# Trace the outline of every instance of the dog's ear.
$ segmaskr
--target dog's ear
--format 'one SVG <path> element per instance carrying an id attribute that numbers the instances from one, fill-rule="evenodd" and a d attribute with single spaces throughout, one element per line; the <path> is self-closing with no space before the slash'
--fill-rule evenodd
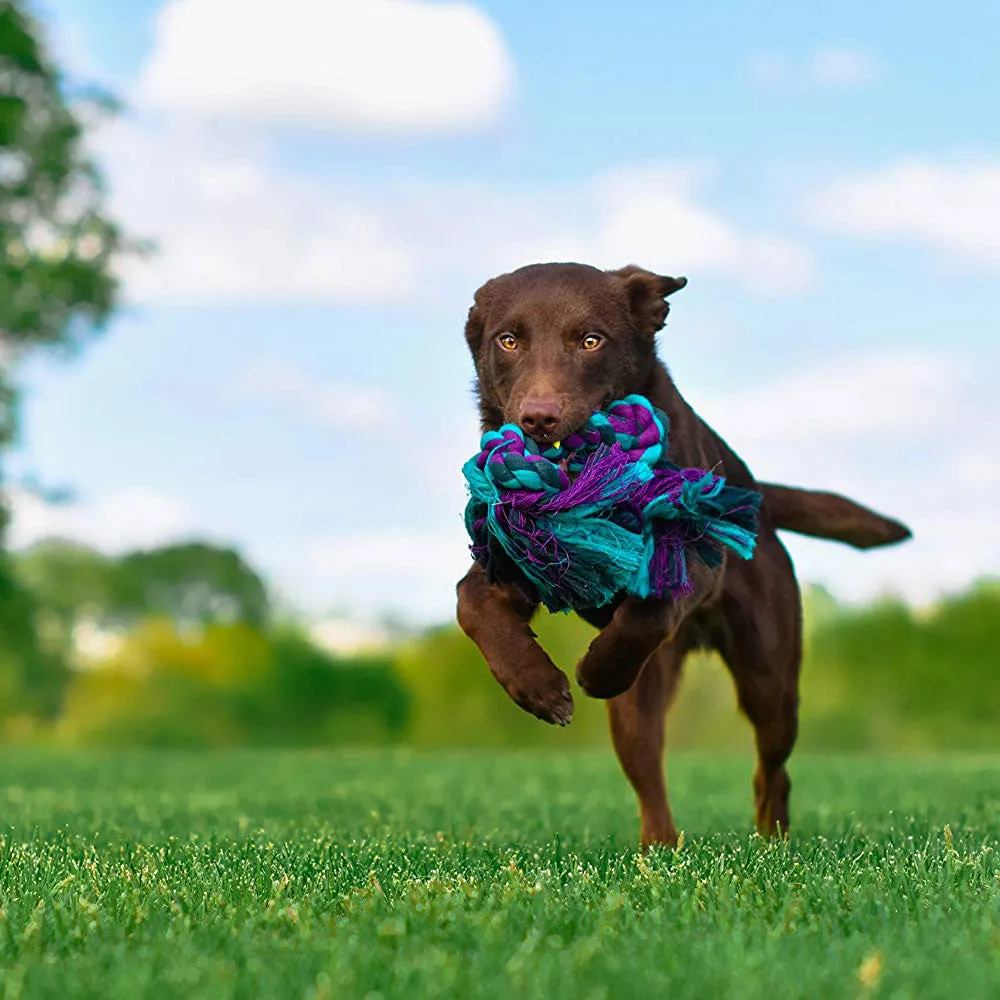
<path id="1" fill-rule="evenodd" d="M 488 299 L 492 290 L 493 279 L 476 290 L 473 304 L 470 309 L 467 318 L 465 328 L 465 338 L 470 351 L 474 359 L 478 358 L 483 336 L 485 331 L 485 316 Z"/>
<path id="2" fill-rule="evenodd" d="M 652 337 L 663 328 L 669 311 L 669 305 L 665 298 L 686 286 L 688 278 L 657 275 L 635 265 L 631 265 L 609 273 L 621 280 L 626 299 L 638 329 Z"/>
<path id="3" fill-rule="evenodd" d="M 470 351 L 474 359 L 478 357 L 484 331 L 484 322 L 482 308 L 475 302 L 469 310 L 465 326 L 465 338 Z"/>

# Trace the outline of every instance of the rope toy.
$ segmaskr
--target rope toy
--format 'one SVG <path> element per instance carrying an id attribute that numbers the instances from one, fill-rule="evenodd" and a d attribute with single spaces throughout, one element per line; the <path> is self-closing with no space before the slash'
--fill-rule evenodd
<path id="1" fill-rule="evenodd" d="M 669 418 L 641 395 L 631 395 L 592 415 L 579 431 L 543 450 L 513 423 L 483 434 L 479 452 L 462 467 L 471 494 L 464 514 L 473 557 L 495 580 L 504 555 L 517 566 L 550 612 L 603 607 L 622 595 L 677 598 L 694 592 L 688 566 L 692 557 L 713 568 L 721 564 L 727 548 L 746 560 L 753 557 L 761 493 L 731 486 L 713 472 L 676 466 L 667 459 Z"/>

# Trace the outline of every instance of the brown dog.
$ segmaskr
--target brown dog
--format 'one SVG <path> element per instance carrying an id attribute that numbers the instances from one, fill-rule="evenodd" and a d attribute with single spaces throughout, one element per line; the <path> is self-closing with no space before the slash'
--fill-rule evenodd
<path id="1" fill-rule="evenodd" d="M 669 458 L 677 464 L 721 471 L 730 483 L 763 491 L 758 547 L 752 561 L 728 560 L 717 570 L 702 569 L 694 578 L 697 594 L 683 601 L 625 599 L 603 609 L 575 609 L 600 631 L 576 668 L 577 681 L 589 695 L 608 700 L 612 739 L 621 764 L 639 799 L 642 844 L 675 843 L 677 835 L 668 804 L 663 769 L 665 719 L 686 653 L 699 647 L 718 650 L 733 676 L 740 706 L 754 727 L 758 760 L 754 781 L 757 829 L 768 836 L 787 830 L 790 783 L 785 766 L 796 739 L 801 637 L 800 597 L 792 564 L 775 531 L 780 529 L 841 541 L 862 549 L 899 542 L 911 535 L 907 528 L 840 496 L 756 482 L 747 467 L 683 399 L 655 351 L 655 337 L 670 310 L 665 298 L 686 285 L 686 279 L 658 276 L 634 266 L 609 272 L 578 264 L 533 265 L 491 280 L 478 290 L 466 324 L 466 340 L 474 358 L 483 431 L 516 421 L 536 441 L 557 441 L 584 423 L 592 412 L 629 393 L 642 393 L 669 416 Z M 543 720 L 564 726 L 574 710 L 567 678 L 539 646 L 529 625 L 538 603 L 515 565 L 500 566 L 491 579 L 477 564 L 458 585 L 458 623 L 481 650 L 494 676 L 518 705 Z"/>

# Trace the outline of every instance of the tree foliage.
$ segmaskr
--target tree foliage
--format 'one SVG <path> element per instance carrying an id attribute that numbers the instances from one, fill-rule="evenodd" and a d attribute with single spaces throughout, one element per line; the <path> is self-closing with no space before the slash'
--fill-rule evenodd
<path id="1" fill-rule="evenodd" d="M 227 622 L 241 622 L 261 627 L 266 624 L 269 612 L 269 598 L 264 582 L 235 549 L 198 542 L 190 542 L 130 553 L 116 563 L 112 587 L 112 616 L 123 622 L 135 621 L 147 616 L 165 616 L 181 623 L 200 624 Z"/>
<path id="2" fill-rule="evenodd" d="M 864 749 L 976 749 L 1000 746 L 1000 582 L 984 580 L 920 613 L 899 600 L 885 600 L 859 609 L 845 609 L 817 630 L 810 645 L 807 669 L 825 682 L 826 718 L 816 734 L 815 745 L 842 745 L 846 739 Z"/>
<path id="3" fill-rule="evenodd" d="M 398 677 L 392 659 L 374 657 L 342 659 L 320 650 L 303 636 L 289 630 L 268 634 L 244 623 L 212 625 L 193 635 L 182 632 L 168 619 L 151 619 L 132 631 L 117 654 L 101 668 L 74 675 L 56 732 L 62 739 L 79 744 L 115 746 L 204 747 L 271 744 L 288 746 L 395 742 L 403 736 L 408 721 L 409 695 Z"/>
<path id="4" fill-rule="evenodd" d="M 264 628 L 269 620 L 269 595 L 264 581 L 235 548 L 202 542 L 180 543 L 126 553 L 119 557 L 107 556 L 90 547 L 69 540 L 54 538 L 37 543 L 15 557 L 18 580 L 35 596 L 43 615 L 42 632 L 58 637 L 68 651 L 75 628 L 85 621 L 106 629 L 128 629 L 149 618 L 164 618 L 184 627 L 239 623 Z"/>
<path id="5" fill-rule="evenodd" d="M 18 1 L 0 0 L 0 249 L 0 337 L 5 353 L 12 356 L 27 348 L 41 346 L 73 347 L 107 320 L 117 303 L 118 285 L 113 266 L 116 256 L 126 248 L 120 227 L 105 214 L 103 178 L 85 148 L 85 106 L 103 102 L 80 95 L 72 101 L 61 75 L 44 50 L 37 26 Z"/>
<path id="6" fill-rule="evenodd" d="M 4 452 L 16 439 L 18 427 L 17 363 L 32 349 L 74 349 L 108 320 L 118 301 L 119 287 L 114 265 L 116 258 L 132 248 L 106 210 L 102 176 L 86 150 L 87 109 L 110 108 L 110 101 L 97 95 L 71 94 L 43 44 L 39 27 L 20 0 L 0 0 L 0 489 L 4 488 Z M 60 675 L 34 634 L 34 598 L 18 583 L 5 547 L 9 514 L 5 495 L 0 492 L 0 661 L 15 664 L 24 681 L 24 702 L 53 712 Z M 9 693 L 12 704 L 19 701 L 17 694 Z"/>

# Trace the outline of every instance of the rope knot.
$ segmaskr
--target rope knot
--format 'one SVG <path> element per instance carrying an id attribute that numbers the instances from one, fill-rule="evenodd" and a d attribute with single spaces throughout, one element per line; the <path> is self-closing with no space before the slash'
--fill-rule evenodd
<path id="1" fill-rule="evenodd" d="M 552 611 L 605 606 L 621 595 L 675 597 L 692 591 L 687 559 L 693 557 L 712 567 L 721 564 L 727 550 L 749 559 L 754 549 L 761 494 L 728 486 L 723 478 L 701 469 L 679 469 L 667 459 L 669 421 L 642 395 L 630 395 L 591 415 L 583 427 L 543 451 L 513 423 L 483 434 L 479 453 L 463 469 L 471 493 L 465 517 L 473 557 L 493 573 L 498 545 Z"/>

